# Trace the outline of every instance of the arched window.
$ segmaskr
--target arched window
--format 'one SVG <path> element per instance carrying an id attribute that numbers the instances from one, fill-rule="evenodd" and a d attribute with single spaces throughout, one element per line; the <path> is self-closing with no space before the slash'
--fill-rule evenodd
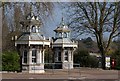
<path id="1" fill-rule="evenodd" d="M 32 32 L 36 32 L 36 30 L 35 26 L 32 26 Z"/>
<path id="2" fill-rule="evenodd" d="M 59 38 L 62 38 L 62 33 L 60 31 L 59 36 Z"/>

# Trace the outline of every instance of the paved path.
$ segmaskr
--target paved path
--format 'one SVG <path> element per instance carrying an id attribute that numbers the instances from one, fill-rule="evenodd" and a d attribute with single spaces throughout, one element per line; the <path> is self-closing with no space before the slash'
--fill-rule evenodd
<path id="1" fill-rule="evenodd" d="M 54 70 L 54 72 L 50 70 L 47 70 L 46 73 L 42 74 L 36 74 L 32 73 L 34 74 L 24 73 L 2 73 L 2 78 L 5 79 L 69 79 L 73 80 L 77 79 L 81 80 L 88 79 L 111 79 L 111 80 L 113 79 L 118 80 L 118 79 L 120 76 L 117 70 L 107 70 L 95 69 L 83 68 L 79 69 L 81 70 L 77 69 L 71 70 L 70 71 L 66 70 Z"/>

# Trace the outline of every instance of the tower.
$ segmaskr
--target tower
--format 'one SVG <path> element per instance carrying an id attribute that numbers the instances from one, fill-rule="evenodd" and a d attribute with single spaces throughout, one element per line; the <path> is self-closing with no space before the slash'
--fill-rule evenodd
<path id="1" fill-rule="evenodd" d="M 23 21 L 19 23 L 22 25 L 22 35 L 19 37 L 15 36 L 16 42 L 15 40 L 15 45 L 18 49 L 21 57 L 22 71 L 25 71 L 31 73 L 44 73 L 44 56 L 45 48 L 46 46 L 50 46 L 50 41 L 48 40 L 46 40 L 45 36 L 42 35 L 40 31 L 41 25 L 41 23 L 37 16 L 36 17 L 33 13 L 29 13 L 26 17 L 27 18 Z"/>
<path id="2" fill-rule="evenodd" d="M 55 39 L 52 44 L 52 47 L 54 51 L 54 62 L 56 63 L 55 68 L 64 69 L 72 69 L 73 67 L 73 53 L 75 49 L 76 47 L 77 49 L 77 44 L 71 41 L 70 38 L 70 30 L 67 25 L 66 26 L 62 17 L 62 20 L 59 26 L 54 30 L 55 32 Z"/>

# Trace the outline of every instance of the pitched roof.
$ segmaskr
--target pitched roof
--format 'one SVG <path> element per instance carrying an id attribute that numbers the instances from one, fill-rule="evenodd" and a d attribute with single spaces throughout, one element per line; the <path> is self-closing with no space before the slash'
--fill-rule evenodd
<path id="1" fill-rule="evenodd" d="M 27 40 L 44 40 L 44 36 L 40 35 L 42 34 L 36 33 L 32 33 L 28 34 L 24 34 L 18 38 L 18 41 Z"/>
<path id="2" fill-rule="evenodd" d="M 70 29 L 66 26 L 61 26 L 59 27 L 58 27 L 53 31 L 58 32 L 70 32 Z"/>
<path id="3" fill-rule="evenodd" d="M 63 38 L 61 39 L 57 39 L 53 42 L 52 46 L 55 47 L 77 47 L 77 44 L 73 42 L 68 38 Z"/>

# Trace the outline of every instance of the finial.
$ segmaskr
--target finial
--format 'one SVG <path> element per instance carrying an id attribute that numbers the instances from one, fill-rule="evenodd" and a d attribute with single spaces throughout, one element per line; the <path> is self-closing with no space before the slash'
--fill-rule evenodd
<path id="1" fill-rule="evenodd" d="M 64 25 L 64 20 L 63 13 L 63 9 L 62 12 L 62 17 L 61 24 Z"/>
<path id="2" fill-rule="evenodd" d="M 64 22 L 64 19 L 62 15 L 62 22 Z"/>

